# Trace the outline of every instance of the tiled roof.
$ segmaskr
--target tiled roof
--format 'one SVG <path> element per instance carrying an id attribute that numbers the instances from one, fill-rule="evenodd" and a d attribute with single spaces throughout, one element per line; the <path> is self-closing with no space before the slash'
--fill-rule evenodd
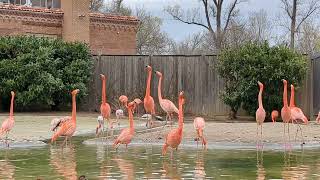
<path id="1" fill-rule="evenodd" d="M 135 22 L 139 22 L 138 18 L 134 16 L 123 16 L 111 14 L 97 13 L 90 13 L 90 17 L 97 18 L 101 18 L 106 20 L 117 21 Z"/>
<path id="2" fill-rule="evenodd" d="M 64 12 L 59 9 L 50 9 L 38 7 L 30 7 L 21 5 L 21 6 L 14 5 L 10 4 L 2 4 L 4 5 L 0 5 L 0 10 L 4 9 L 5 10 L 13 10 L 29 12 L 34 12 L 47 13 L 60 14 L 64 14 L 62 13 Z"/>
<path id="3" fill-rule="evenodd" d="M 21 5 L 21 6 L 9 4 L 4 4 L 0 5 L 0 10 L 12 10 L 17 11 L 28 12 L 45 13 L 58 14 L 62 15 L 63 13 L 64 12 L 60 9 L 50 9 L 38 7 L 30 7 Z M 130 16 L 122 16 L 113 14 L 95 13 L 91 12 L 93 13 L 88 14 L 90 15 L 90 17 L 108 21 L 112 21 L 129 22 L 138 22 L 140 21 L 136 18 L 138 17 Z"/>

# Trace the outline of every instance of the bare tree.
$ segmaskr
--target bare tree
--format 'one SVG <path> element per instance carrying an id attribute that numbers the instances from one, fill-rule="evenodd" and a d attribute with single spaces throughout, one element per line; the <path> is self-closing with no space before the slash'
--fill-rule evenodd
<path id="1" fill-rule="evenodd" d="M 174 42 L 171 44 L 170 51 L 171 54 L 182 54 L 186 55 L 199 54 L 204 54 L 206 53 L 206 49 L 204 47 L 204 41 L 206 38 L 206 34 L 203 32 L 198 32 L 200 33 L 196 33 L 179 42 Z"/>
<path id="2" fill-rule="evenodd" d="M 247 32 L 250 39 L 251 40 L 257 42 L 263 42 L 271 39 L 272 26 L 272 22 L 269 19 L 266 11 L 262 9 L 261 10 L 256 12 L 252 12 L 249 16 L 247 28 Z"/>
<path id="3" fill-rule="evenodd" d="M 128 7 L 127 7 L 123 4 L 124 0 L 112 0 L 108 2 L 106 7 L 105 11 L 109 13 L 115 13 L 113 14 L 123 15 L 127 16 L 132 15 L 132 10 Z"/>
<path id="4" fill-rule="evenodd" d="M 306 21 L 302 26 L 300 31 L 298 32 L 297 39 L 297 43 L 296 47 L 300 52 L 305 53 L 309 55 L 313 55 L 315 53 L 320 51 L 319 42 L 320 44 L 320 29 L 319 25 L 316 25 L 312 22 L 314 21 Z"/>
<path id="5" fill-rule="evenodd" d="M 234 20 L 230 21 L 230 24 L 226 31 L 225 36 L 224 43 L 225 41 L 225 47 L 238 47 L 242 45 L 244 43 L 253 40 L 250 38 L 252 37 L 248 35 L 248 31 L 245 23 L 241 23 L 240 21 L 232 21 Z"/>
<path id="6" fill-rule="evenodd" d="M 317 13 L 320 8 L 320 0 L 281 0 L 282 6 L 282 7 L 286 13 L 290 20 L 290 27 L 288 28 L 290 31 L 290 48 L 293 49 L 295 48 L 295 38 L 296 32 L 298 32 L 302 24 L 309 18 L 313 15 Z"/>
<path id="7" fill-rule="evenodd" d="M 104 3 L 104 0 L 90 0 L 90 10 L 93 11 L 101 11 L 103 7 Z"/>
<path id="8" fill-rule="evenodd" d="M 200 9 L 194 9 L 190 10 L 185 14 L 181 7 L 177 5 L 173 6 L 169 6 L 165 9 L 174 19 L 187 24 L 191 24 L 200 26 L 208 30 L 210 34 L 213 38 L 216 50 L 220 50 L 223 46 L 223 40 L 230 22 L 238 13 L 238 9 L 236 8 L 238 4 L 245 0 L 234 0 L 228 5 L 225 4 L 225 0 L 201 0 L 202 8 L 204 12 L 204 17 L 201 16 Z M 215 27 L 212 26 L 215 24 Z"/>
<path id="9" fill-rule="evenodd" d="M 137 53 L 140 54 L 164 54 L 168 52 L 169 44 L 170 44 L 170 40 L 167 34 L 166 33 L 161 31 L 162 21 L 162 19 L 158 17 L 153 16 L 143 8 L 138 8 L 136 11 L 136 15 L 140 21 L 140 23 L 137 34 Z"/>

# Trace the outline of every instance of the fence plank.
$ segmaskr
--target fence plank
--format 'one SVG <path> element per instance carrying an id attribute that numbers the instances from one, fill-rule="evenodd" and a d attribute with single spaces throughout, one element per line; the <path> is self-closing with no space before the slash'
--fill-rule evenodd
<path id="1" fill-rule="evenodd" d="M 223 88 L 221 80 L 217 75 L 217 71 L 213 67 L 217 56 L 101 56 L 99 57 L 94 57 L 95 62 L 93 83 L 89 90 L 89 95 L 91 99 L 83 109 L 92 110 L 93 106 L 98 111 L 101 95 L 101 82 L 99 76 L 100 73 L 107 75 L 107 95 L 113 110 L 119 107 L 118 97 L 123 94 L 127 95 L 131 101 L 132 99 L 138 97 L 143 100 L 145 93 L 146 82 L 147 76 L 146 65 L 151 65 L 153 70 L 157 70 L 163 73 L 162 92 L 164 97 L 169 99 L 177 105 L 178 92 L 182 90 L 185 91 L 187 102 L 185 106 L 185 111 L 192 114 L 214 116 L 216 115 L 227 114 L 228 110 L 226 106 L 218 99 L 219 91 Z M 156 112 L 161 114 L 163 112 L 158 104 L 158 95 L 157 91 L 158 81 L 157 75 L 152 72 L 151 93 L 156 103 Z M 143 110 L 143 106 L 139 109 Z"/>

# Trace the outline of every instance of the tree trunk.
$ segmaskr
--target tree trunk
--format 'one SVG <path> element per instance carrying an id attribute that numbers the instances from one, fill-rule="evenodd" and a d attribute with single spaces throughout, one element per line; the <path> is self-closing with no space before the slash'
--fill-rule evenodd
<path id="1" fill-rule="evenodd" d="M 222 38 L 221 22 L 221 16 L 222 6 L 222 2 L 220 1 L 218 1 L 218 5 L 216 6 L 217 10 L 216 15 L 216 39 L 215 37 L 216 41 L 215 44 L 217 51 L 220 51 L 222 45 L 222 41 L 223 37 Z"/>
<path id="2" fill-rule="evenodd" d="M 236 114 L 237 116 L 237 111 L 233 109 L 231 109 L 229 113 L 229 115 L 228 119 L 231 120 L 237 119 L 237 118 Z"/>
<path id="3" fill-rule="evenodd" d="M 295 46 L 294 47 L 295 40 L 296 24 L 296 20 L 297 4 L 297 0 L 293 0 L 292 16 L 291 17 L 291 27 L 290 42 L 290 48 L 293 50 Z"/>

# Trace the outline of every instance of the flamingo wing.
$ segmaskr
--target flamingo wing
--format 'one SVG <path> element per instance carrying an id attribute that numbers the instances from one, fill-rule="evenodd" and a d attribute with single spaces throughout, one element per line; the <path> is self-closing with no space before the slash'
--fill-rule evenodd
<path id="1" fill-rule="evenodd" d="M 260 125 L 264 122 L 266 115 L 266 113 L 264 109 L 262 108 L 258 108 L 256 112 L 256 120 L 259 125 Z"/>
<path id="2" fill-rule="evenodd" d="M 161 108 L 168 113 L 170 113 L 174 112 L 178 114 L 178 109 L 173 102 L 167 99 L 163 99 L 160 103 Z"/>
<path id="3" fill-rule="evenodd" d="M 291 110 L 291 114 L 292 120 L 297 121 L 297 120 L 301 120 L 305 123 L 308 123 L 308 121 L 307 117 L 306 117 L 301 109 L 297 107 L 292 107 Z"/>

